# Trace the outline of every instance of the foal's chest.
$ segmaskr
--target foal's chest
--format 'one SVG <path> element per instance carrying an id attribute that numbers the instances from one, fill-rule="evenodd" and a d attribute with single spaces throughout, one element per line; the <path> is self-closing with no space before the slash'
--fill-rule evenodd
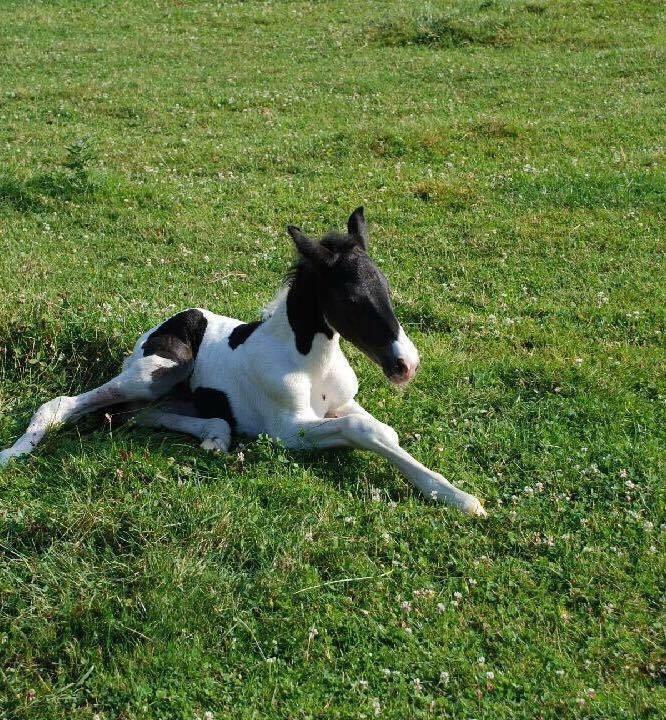
<path id="1" fill-rule="evenodd" d="M 354 398 L 358 390 L 358 382 L 355 374 L 343 356 L 343 362 L 338 363 L 323 377 L 313 379 L 311 390 L 311 407 L 316 414 L 323 417 L 328 413 L 341 407 Z"/>

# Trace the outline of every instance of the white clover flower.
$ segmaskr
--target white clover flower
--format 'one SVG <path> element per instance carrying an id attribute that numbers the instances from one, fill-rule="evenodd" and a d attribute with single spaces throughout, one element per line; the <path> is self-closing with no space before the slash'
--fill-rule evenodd
<path id="1" fill-rule="evenodd" d="M 435 591 L 429 588 L 422 589 L 418 589 L 413 592 L 416 597 L 423 597 L 429 599 L 433 598 L 435 595 Z"/>
<path id="2" fill-rule="evenodd" d="M 445 671 L 441 671 L 439 677 L 440 683 L 447 686 L 450 680 L 450 676 L 449 672 Z"/>
<path id="3" fill-rule="evenodd" d="M 419 678 L 415 678 L 412 680 L 412 684 L 416 692 L 420 693 L 422 691 L 423 687 L 421 680 Z"/>
<path id="4" fill-rule="evenodd" d="M 377 716 L 381 714 L 381 707 L 379 699 L 375 697 L 371 701 L 373 709 L 374 714 Z"/>
<path id="5" fill-rule="evenodd" d="M 493 680 L 495 676 L 493 671 L 487 671 L 486 673 L 486 677 L 487 679 L 492 681 Z"/>
<path id="6" fill-rule="evenodd" d="M 477 663 L 480 665 L 484 665 L 485 663 L 485 657 L 483 656 L 479 656 L 477 659 Z"/>

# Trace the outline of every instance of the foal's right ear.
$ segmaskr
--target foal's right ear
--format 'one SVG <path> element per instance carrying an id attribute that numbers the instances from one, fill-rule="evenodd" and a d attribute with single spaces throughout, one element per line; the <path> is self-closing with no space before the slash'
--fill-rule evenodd
<path id="1" fill-rule="evenodd" d="M 332 253 L 325 247 L 307 237 L 298 227 L 289 225 L 286 229 L 293 240 L 299 254 L 303 258 L 315 263 L 326 263 L 330 261 L 332 257 Z"/>

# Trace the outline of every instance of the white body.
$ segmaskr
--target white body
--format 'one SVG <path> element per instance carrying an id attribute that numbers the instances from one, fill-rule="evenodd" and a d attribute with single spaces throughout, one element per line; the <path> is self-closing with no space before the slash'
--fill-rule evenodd
<path id="1" fill-rule="evenodd" d="M 283 439 L 293 430 L 294 418 L 323 418 L 354 398 L 358 390 L 358 382 L 355 374 L 341 350 L 339 334 L 330 340 L 320 332 L 315 336 L 311 352 L 306 356 L 300 355 L 290 338 L 284 336 L 285 323 L 280 316 L 285 310 L 281 305 L 274 315 L 257 327 L 248 340 L 232 350 L 228 343 L 228 336 L 240 321 L 203 311 L 208 323 L 190 381 L 193 390 L 201 386 L 209 387 L 226 392 L 236 419 L 238 433 L 254 437 L 263 434 Z"/>

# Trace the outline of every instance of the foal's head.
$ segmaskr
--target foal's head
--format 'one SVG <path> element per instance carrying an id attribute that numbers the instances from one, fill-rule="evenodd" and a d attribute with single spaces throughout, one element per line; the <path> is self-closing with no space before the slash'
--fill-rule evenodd
<path id="1" fill-rule="evenodd" d="M 315 274 L 317 298 L 327 323 L 380 366 L 385 374 L 393 383 L 404 384 L 413 378 L 419 366 L 418 352 L 401 327 L 394 313 L 389 285 L 385 277 L 367 254 L 368 237 L 363 208 L 359 207 L 350 216 L 347 225 L 347 233 L 329 233 L 318 242 L 307 238 L 298 227 L 289 226 L 288 230 L 298 250 L 300 266 Z"/>

